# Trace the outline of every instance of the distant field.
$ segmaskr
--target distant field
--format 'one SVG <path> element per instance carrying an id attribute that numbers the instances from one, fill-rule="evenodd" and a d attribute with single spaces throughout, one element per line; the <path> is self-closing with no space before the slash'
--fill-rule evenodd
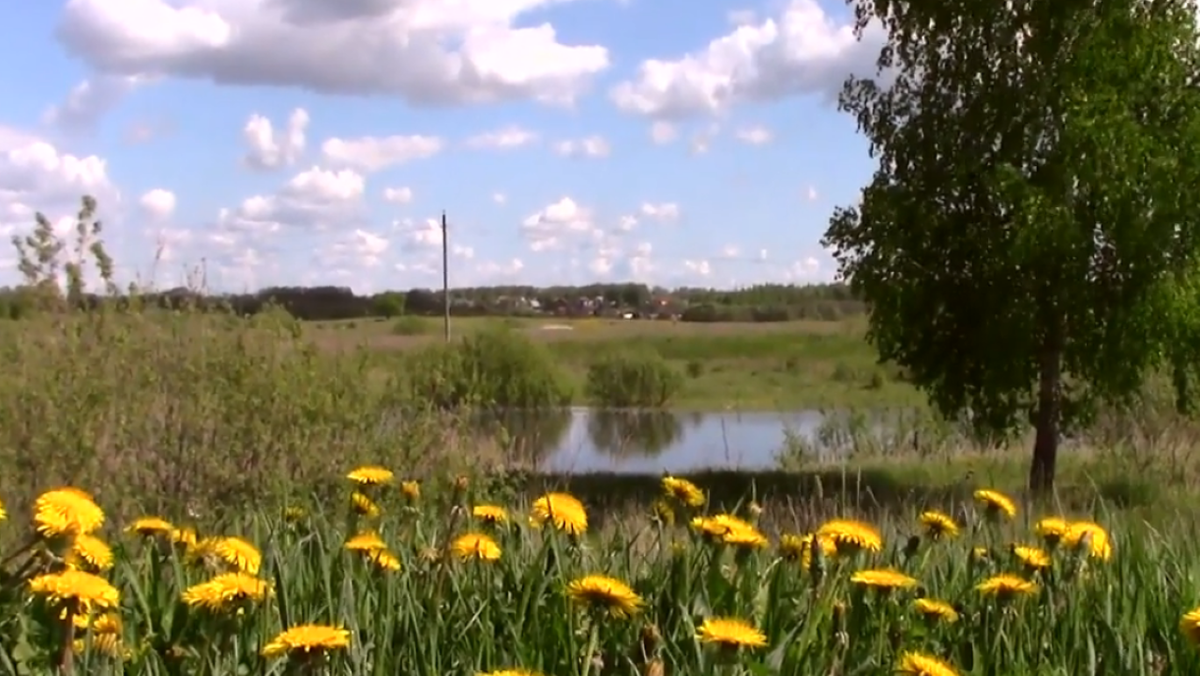
<path id="1" fill-rule="evenodd" d="M 691 323 L 651 320 L 544 318 L 454 318 L 451 325 L 452 338 L 503 324 L 545 344 L 580 386 L 588 364 L 604 352 L 653 349 L 688 375 L 686 386 L 674 405 L 686 409 L 786 410 L 804 408 L 910 405 L 920 400 L 912 388 L 899 380 L 897 371 L 877 364 L 874 351 L 861 339 L 866 325 L 862 317 L 839 322 L 803 321 L 775 323 Z M 318 345 L 333 351 L 364 346 L 378 353 L 382 363 L 443 340 L 440 319 L 407 317 L 397 320 L 373 319 L 305 324 L 308 333 Z"/>

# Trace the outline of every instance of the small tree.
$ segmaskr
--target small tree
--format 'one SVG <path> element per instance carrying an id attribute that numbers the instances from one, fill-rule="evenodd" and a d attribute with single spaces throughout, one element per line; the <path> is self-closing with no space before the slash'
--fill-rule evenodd
<path id="1" fill-rule="evenodd" d="M 843 276 L 872 308 L 868 336 L 883 358 L 905 367 L 938 408 L 949 414 L 969 410 L 980 428 L 1011 431 L 1027 410 L 1037 428 L 1029 481 L 1035 492 L 1052 488 L 1061 425 L 1080 419 L 1095 401 L 1130 396 L 1149 372 L 1172 361 L 1182 393 L 1199 350 L 1196 276 L 1200 249 L 1200 93 L 1195 6 L 1185 0 L 981 0 L 970 2 L 865 0 L 857 5 L 857 34 L 880 21 L 889 36 L 877 63 L 895 81 L 888 85 L 852 77 L 843 90 L 839 107 L 855 116 L 879 165 L 858 206 L 836 210 L 823 242 L 833 250 Z"/>

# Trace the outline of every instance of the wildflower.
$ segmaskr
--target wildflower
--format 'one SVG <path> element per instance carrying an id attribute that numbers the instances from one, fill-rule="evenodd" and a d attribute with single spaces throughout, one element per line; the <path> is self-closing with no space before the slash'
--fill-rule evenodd
<path id="1" fill-rule="evenodd" d="M 390 470 L 377 466 L 363 466 L 352 471 L 346 476 L 350 481 L 360 486 L 375 486 L 384 485 L 390 483 L 394 477 L 394 473 Z"/>
<path id="2" fill-rule="evenodd" d="M 2 501 L 0 501 L 0 520 L 4 520 L 7 519 L 7 512 L 4 505 Z"/>
<path id="3" fill-rule="evenodd" d="M 174 526 L 169 522 L 161 518 L 152 516 L 136 519 L 127 529 L 128 532 L 148 537 L 163 535 L 168 535 L 174 530 Z"/>
<path id="4" fill-rule="evenodd" d="M 588 527 L 587 512 L 580 501 L 570 494 L 558 492 L 553 492 L 542 496 L 535 501 L 532 508 L 531 524 L 539 527 L 549 522 L 557 529 L 572 535 L 582 535 Z"/>
<path id="5" fill-rule="evenodd" d="M 704 505 L 706 499 L 703 491 L 690 481 L 680 478 L 665 475 L 661 483 L 664 494 L 684 506 L 694 508 Z"/>
<path id="6" fill-rule="evenodd" d="M 1187 640 L 1196 645 L 1200 645 L 1200 607 L 1199 607 L 1183 615 L 1179 623 L 1179 628 Z"/>
<path id="7" fill-rule="evenodd" d="M 396 571 L 400 569 L 401 565 L 400 559 L 394 554 L 386 550 L 376 550 L 366 553 L 367 560 L 377 569 L 383 571 Z"/>
<path id="8" fill-rule="evenodd" d="M 90 534 L 101 527 L 105 519 L 104 513 L 87 492 L 73 488 L 61 488 L 46 492 L 36 499 L 34 514 L 34 524 L 38 533 L 45 537 L 55 537 L 72 534 Z"/>
<path id="9" fill-rule="evenodd" d="M 656 499 L 652 505 L 652 517 L 658 521 L 665 525 L 672 525 L 676 522 L 676 517 L 674 509 L 670 502 L 664 499 Z"/>
<path id="10" fill-rule="evenodd" d="M 1003 494 L 997 491 L 985 489 L 979 489 L 974 492 L 974 499 L 984 507 L 986 513 L 990 516 L 994 517 L 1002 514 L 1008 518 L 1014 517 L 1016 513 L 1016 506 L 1010 498 Z"/>
<path id="11" fill-rule="evenodd" d="M 913 652 L 904 652 L 896 669 L 896 673 L 911 676 L 957 676 L 955 669 L 943 661 L 931 656 Z"/>
<path id="12" fill-rule="evenodd" d="M 369 552 L 387 549 L 386 543 L 382 539 L 379 534 L 373 531 L 365 531 L 355 535 L 348 539 L 344 546 L 348 550 L 358 552 Z"/>
<path id="13" fill-rule="evenodd" d="M 754 525 L 737 517 L 727 514 L 719 514 L 711 517 L 696 517 L 692 519 L 690 526 L 708 540 L 733 544 L 757 542 L 758 538 L 763 538 L 761 543 L 765 545 L 765 540 Z"/>
<path id="14" fill-rule="evenodd" d="M 836 555 L 837 551 L 836 543 L 828 537 L 818 537 L 814 534 L 808 534 L 801 536 L 788 534 L 781 537 L 779 545 L 780 554 L 787 560 L 799 560 L 804 568 L 808 569 L 811 565 L 812 551 L 814 539 L 823 556 L 830 557 Z"/>
<path id="15" fill-rule="evenodd" d="M 487 561 L 497 561 L 501 556 L 501 548 L 492 538 L 486 535 L 474 533 L 468 533 L 457 538 L 452 544 L 451 548 L 454 554 L 461 559 L 477 559 Z"/>
<path id="16" fill-rule="evenodd" d="M 285 508 L 283 516 L 285 521 L 289 523 L 298 523 L 307 517 L 307 512 L 303 507 L 295 506 L 289 506 Z"/>
<path id="17" fill-rule="evenodd" d="M 113 567 L 113 552 L 106 543 L 92 535 L 78 535 L 72 544 L 71 558 L 79 560 L 93 572 L 107 570 Z"/>
<path id="18" fill-rule="evenodd" d="M 1015 575 L 1001 574 L 992 577 L 977 585 L 976 590 L 983 594 L 996 596 L 1002 599 L 1006 599 L 1019 595 L 1032 594 L 1038 592 L 1038 585 Z"/>
<path id="19" fill-rule="evenodd" d="M 753 527 L 742 529 L 731 529 L 726 532 L 722 539 L 724 543 L 736 547 L 743 549 L 756 549 L 766 547 L 768 543 L 767 538 L 759 531 Z"/>
<path id="20" fill-rule="evenodd" d="M 504 507 L 492 505 L 478 505 L 473 508 L 472 513 L 473 517 L 478 520 L 490 525 L 502 525 L 508 522 L 509 518 L 507 510 Z"/>
<path id="21" fill-rule="evenodd" d="M 530 671 L 519 669 L 505 669 L 495 671 L 475 674 L 478 676 L 542 676 L 537 672 Z"/>
<path id="22" fill-rule="evenodd" d="M 836 545 L 840 554 L 844 550 L 864 550 L 876 552 L 882 550 L 882 538 L 879 532 L 870 524 L 851 520 L 831 520 L 820 527 L 816 534 L 819 538 L 823 537 L 831 539 Z"/>
<path id="23" fill-rule="evenodd" d="M 196 531 L 191 528 L 177 528 L 170 531 L 170 539 L 174 544 L 184 548 L 190 548 L 195 547 L 198 543 L 198 536 Z"/>
<path id="24" fill-rule="evenodd" d="M 93 633 L 91 637 L 91 645 L 93 650 L 105 656 L 115 658 L 119 656 L 123 657 L 129 654 L 124 647 L 120 634 L 114 633 Z M 72 643 L 72 650 L 79 655 L 87 652 L 87 638 L 77 638 Z"/>
<path id="25" fill-rule="evenodd" d="M 1066 520 L 1058 517 L 1047 517 L 1038 521 L 1035 526 L 1035 531 L 1048 545 L 1053 546 L 1057 544 L 1067 532 L 1070 526 Z"/>
<path id="26" fill-rule="evenodd" d="M 267 658 L 288 657 L 299 657 L 303 658 L 316 657 L 331 651 L 344 649 L 349 646 L 350 632 L 345 629 L 319 625 L 301 625 L 285 630 L 278 635 L 262 649 L 262 655 Z"/>
<path id="27" fill-rule="evenodd" d="M 1112 549 L 1107 532 L 1097 524 L 1089 522 L 1075 522 L 1070 524 L 1062 539 L 1063 544 L 1073 549 L 1083 549 L 1085 541 L 1087 552 L 1091 557 L 1107 560 L 1111 557 Z"/>
<path id="28" fill-rule="evenodd" d="M 851 582 L 863 586 L 887 590 L 916 587 L 919 583 L 916 579 L 893 569 L 873 569 L 855 572 L 851 577 Z"/>
<path id="29" fill-rule="evenodd" d="M 416 481 L 403 481 L 400 486 L 401 493 L 410 501 L 413 502 L 417 501 L 420 497 L 421 492 L 419 483 Z"/>
<path id="30" fill-rule="evenodd" d="M 369 518 L 374 518 L 379 516 L 381 512 L 380 507 L 366 495 L 360 492 L 353 492 L 350 497 L 350 502 L 352 510 L 357 514 Z"/>
<path id="31" fill-rule="evenodd" d="M 210 544 L 212 553 L 225 563 L 240 571 L 253 575 L 258 573 L 261 566 L 261 554 L 255 546 L 240 538 L 234 537 L 223 537 L 215 540 Z"/>
<path id="32" fill-rule="evenodd" d="M 914 601 L 914 606 L 918 612 L 928 620 L 938 620 L 950 623 L 956 622 L 959 618 L 959 614 L 955 608 L 949 604 L 939 600 L 928 598 L 919 598 Z"/>
<path id="33" fill-rule="evenodd" d="M 931 539 L 936 540 L 947 538 L 952 538 L 958 535 L 959 527 L 951 516 L 939 511 L 932 510 L 923 512 L 920 516 L 919 520 L 926 533 Z"/>
<path id="34" fill-rule="evenodd" d="M 1013 555 L 1027 567 L 1032 570 L 1042 570 L 1048 568 L 1051 564 L 1051 559 L 1048 553 L 1040 548 L 1028 546 L 1019 545 L 1012 548 Z"/>
<path id="35" fill-rule="evenodd" d="M 200 608 L 213 612 L 221 612 L 244 602 L 260 602 L 269 596 L 271 592 L 270 584 L 261 579 L 243 572 L 232 572 L 218 575 L 207 581 L 193 585 L 183 592 L 182 599 L 185 604 L 194 608 Z"/>
<path id="36" fill-rule="evenodd" d="M 112 613 L 106 613 L 98 616 L 79 614 L 75 615 L 72 620 L 79 633 L 91 632 L 91 645 L 93 650 L 108 657 L 116 657 L 126 654 L 121 638 L 122 625 L 119 615 Z M 84 653 L 87 648 L 87 640 L 85 636 L 77 639 L 73 642 L 73 650 L 77 653 Z"/>
<path id="37" fill-rule="evenodd" d="M 52 604 L 59 605 L 70 603 L 74 605 L 76 612 L 90 613 L 94 610 L 114 609 L 119 603 L 119 591 L 102 577 L 75 569 L 69 568 L 61 572 L 41 575 L 34 578 L 28 583 L 33 594 L 48 599 Z"/>
<path id="38" fill-rule="evenodd" d="M 767 645 L 766 635 L 745 621 L 734 618 L 709 618 L 704 621 L 698 630 L 698 638 L 702 643 L 713 644 L 725 649 L 752 648 L 763 647 Z"/>
<path id="39" fill-rule="evenodd" d="M 977 546 L 972 548 L 970 556 L 974 561 L 982 561 L 990 558 L 990 552 L 987 547 Z"/>
<path id="40" fill-rule="evenodd" d="M 617 579 L 601 575 L 588 575 L 568 583 L 567 594 L 574 602 L 607 612 L 612 616 L 618 618 L 627 618 L 637 613 L 643 604 L 642 599 L 625 583 Z"/>

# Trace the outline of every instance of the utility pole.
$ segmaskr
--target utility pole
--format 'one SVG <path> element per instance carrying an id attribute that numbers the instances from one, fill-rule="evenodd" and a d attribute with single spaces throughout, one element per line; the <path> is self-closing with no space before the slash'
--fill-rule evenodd
<path id="1" fill-rule="evenodd" d="M 441 220 L 442 240 L 443 286 L 444 314 L 444 339 L 446 343 L 450 343 L 450 330 L 451 300 L 449 295 L 448 274 L 448 248 L 447 225 L 446 213 L 443 209 Z"/>

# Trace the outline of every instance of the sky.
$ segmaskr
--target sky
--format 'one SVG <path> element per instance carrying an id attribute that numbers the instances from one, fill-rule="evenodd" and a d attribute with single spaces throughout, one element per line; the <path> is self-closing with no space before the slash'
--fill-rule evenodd
<path id="1" fill-rule="evenodd" d="M 451 286 L 634 281 L 666 286 L 738 287 L 761 283 L 814 283 L 834 280 L 837 266 L 819 242 L 835 206 L 853 204 L 875 168 L 852 117 L 836 110 L 836 94 L 847 75 L 874 76 L 880 33 L 854 38 L 851 11 L 843 2 L 824 0 L 161 0 L 52 0 L 15 3 L 0 30 L 8 57 L 0 61 L 0 234 L 7 240 L 32 229 L 35 211 L 46 215 L 61 235 L 71 234 L 81 194 L 99 200 L 104 241 L 121 279 L 164 288 L 184 283 L 235 292 L 275 285 L 338 285 L 363 293 L 441 285 L 441 213 L 446 212 Z M 0 285 L 19 281 L 13 247 L 0 247 Z"/>

